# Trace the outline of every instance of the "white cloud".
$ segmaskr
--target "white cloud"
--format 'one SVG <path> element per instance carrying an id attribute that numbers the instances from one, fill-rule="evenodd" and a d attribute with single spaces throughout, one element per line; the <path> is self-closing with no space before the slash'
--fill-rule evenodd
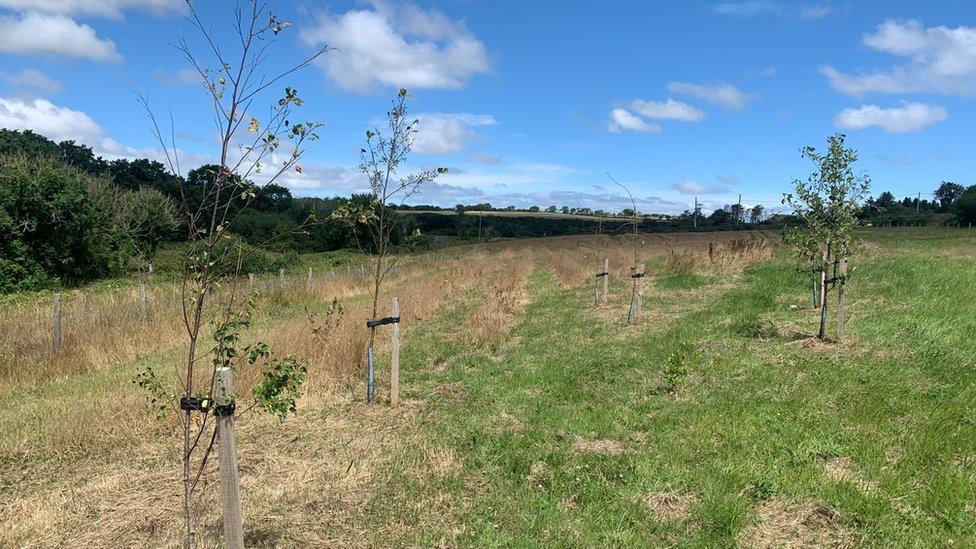
<path id="1" fill-rule="evenodd" d="M 14 98 L 0 98 L 0 127 L 15 130 L 29 129 L 56 141 L 73 139 L 91 143 L 104 135 L 104 130 L 90 117 L 86 113 L 55 105 L 49 101 L 40 98 L 30 101 Z"/>
<path id="2" fill-rule="evenodd" d="M 646 118 L 668 120 L 674 120 L 690 122 L 699 121 L 706 117 L 704 112 L 686 103 L 674 100 L 669 98 L 665 101 L 647 101 L 639 99 L 635 99 L 630 103 L 631 109 L 640 115 Z"/>
<path id="3" fill-rule="evenodd" d="M 727 186 L 737 183 L 737 178 L 730 176 L 718 178 L 722 185 L 707 184 L 690 179 L 683 179 L 671 186 L 673 189 L 684 195 L 701 195 L 718 194 L 727 191 Z"/>
<path id="4" fill-rule="evenodd" d="M 25 69 L 17 73 L 8 74 L 0 72 L 0 78 L 16 92 L 19 96 L 31 96 L 37 94 L 42 94 L 49 95 L 58 93 L 63 90 L 63 86 L 61 82 L 48 76 L 42 72 L 34 69 Z"/>
<path id="5" fill-rule="evenodd" d="M 457 153 L 469 144 L 480 139 L 477 133 L 473 128 L 481 126 L 488 126 L 496 124 L 494 116 L 483 114 L 459 113 L 419 113 L 416 118 L 419 122 L 418 129 L 413 141 L 413 150 L 419 154 L 438 155 L 444 155 Z"/>
<path id="6" fill-rule="evenodd" d="M 629 131 L 651 133 L 659 133 L 661 130 L 661 126 L 657 124 L 650 124 L 641 118 L 626 110 L 621 108 L 614 108 L 610 114 L 610 120 L 607 127 L 608 131 L 615 133 L 623 131 Z"/>
<path id="7" fill-rule="evenodd" d="M 804 19 L 820 19 L 829 15 L 835 11 L 829 5 L 811 5 L 800 7 L 799 16 Z"/>
<path id="8" fill-rule="evenodd" d="M 62 15 L 71 15 L 80 14 L 113 18 L 120 18 L 124 9 L 137 8 L 144 9 L 157 14 L 180 10 L 186 4 L 179 0 L 0 0 L 0 8 L 6 8 L 18 11 L 38 11 Z"/>
<path id="9" fill-rule="evenodd" d="M 475 152 L 469 155 L 469 161 L 479 164 L 494 165 L 500 165 L 503 159 L 501 156 L 492 154 Z"/>
<path id="10" fill-rule="evenodd" d="M 713 11 L 718 14 L 739 17 L 744 17 L 768 14 L 779 14 L 783 12 L 783 6 L 776 2 L 761 0 L 748 0 L 750 1 L 720 3 L 713 5 Z"/>
<path id="11" fill-rule="evenodd" d="M 876 105 L 864 105 L 858 108 L 848 108 L 839 113 L 834 120 L 836 126 L 842 129 L 853 130 L 859 130 L 874 126 L 882 127 L 887 133 L 896 133 L 917 132 L 929 125 L 944 121 L 949 116 L 943 107 L 914 102 L 904 104 L 900 107 L 888 108 L 883 108 Z"/>
<path id="12" fill-rule="evenodd" d="M 21 55 L 49 55 L 85 58 L 97 61 L 112 61 L 121 59 L 113 41 L 99 38 L 92 27 L 78 23 L 64 15 L 51 15 L 36 13 L 29 13 L 22 16 L 0 16 L 0 28 L 5 29 L 0 35 L 0 52 Z"/>
<path id="13" fill-rule="evenodd" d="M 725 83 L 721 83 L 713 85 L 697 84 L 682 82 L 669 82 L 668 90 L 674 93 L 695 97 L 711 103 L 717 104 L 727 109 L 736 110 L 741 110 L 754 98 L 753 94 L 744 92 L 732 85 Z"/>
<path id="14" fill-rule="evenodd" d="M 862 96 L 869 93 L 936 93 L 952 95 L 976 95 L 976 28 L 961 26 L 953 28 L 942 26 L 925 28 L 919 20 L 901 22 L 886 20 L 875 31 L 864 35 L 862 41 L 865 46 L 874 50 L 906 58 L 907 62 L 887 70 L 879 70 L 854 74 L 841 72 L 832 66 L 824 66 L 819 69 L 827 78 L 831 86 L 841 93 L 854 96 Z"/>
<path id="15" fill-rule="evenodd" d="M 315 26 L 302 32 L 302 40 L 311 47 L 326 44 L 338 50 L 321 56 L 317 62 L 331 79 L 345 90 L 359 92 L 369 91 L 379 86 L 390 86 L 411 88 L 456 89 L 462 87 L 472 76 L 489 72 L 490 65 L 485 45 L 472 34 L 462 22 L 452 20 L 436 10 L 425 10 L 412 4 L 393 4 L 376 0 L 370 9 L 350 10 L 336 17 L 324 12 Z"/>

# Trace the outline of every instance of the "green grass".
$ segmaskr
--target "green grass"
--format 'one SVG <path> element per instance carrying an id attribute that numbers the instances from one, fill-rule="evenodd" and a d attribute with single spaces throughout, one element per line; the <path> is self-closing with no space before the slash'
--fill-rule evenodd
<path id="1" fill-rule="evenodd" d="M 807 309 L 807 280 L 781 256 L 748 271 L 731 289 L 679 316 L 648 314 L 639 328 L 604 322 L 589 308 L 588 292 L 561 290 L 549 271 L 537 270 L 528 286 L 531 302 L 499 357 L 464 350 L 435 335 L 464 315 L 463 305 L 445 313 L 427 337 L 412 341 L 404 353 L 404 364 L 450 364 L 445 368 L 408 372 L 415 396 L 428 400 L 433 408 L 420 427 L 459 458 L 457 470 L 442 478 L 396 485 L 405 498 L 448 500 L 442 524 L 460 544 L 484 546 L 732 545 L 741 531 L 756 520 L 760 503 L 770 499 L 805 502 L 833 509 L 858 542 L 871 546 L 929 546 L 976 543 L 976 412 L 971 410 L 976 302 L 964 295 L 976 280 L 976 265 L 949 252 L 964 247 L 973 251 L 971 236 L 919 233 L 919 240 L 868 236 L 881 249 L 859 259 L 848 290 L 849 341 L 844 345 L 821 345 L 804 337 L 814 331 L 815 313 Z M 640 502 L 645 494 L 671 491 L 695 498 L 688 518 L 664 521 Z M 852 462 L 857 480 L 831 477 L 824 468 L 836 458 Z M 685 288 L 710 284 L 710 280 L 671 276 L 658 287 Z M 446 538 L 446 531 L 428 528 L 407 542 L 428 545 Z M 665 366 L 681 361 L 674 397 L 666 391 Z M 381 491 L 375 505 L 380 505 L 390 493 Z M 405 510 L 387 508 L 386 517 Z"/>

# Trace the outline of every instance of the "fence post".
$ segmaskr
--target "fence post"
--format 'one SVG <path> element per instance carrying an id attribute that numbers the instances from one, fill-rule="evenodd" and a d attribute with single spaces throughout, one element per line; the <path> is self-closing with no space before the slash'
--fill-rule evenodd
<path id="1" fill-rule="evenodd" d="M 283 289 L 284 285 L 284 280 L 285 276 L 283 267 L 279 270 L 279 289 Z"/>
<path id="2" fill-rule="evenodd" d="M 847 269 L 847 258 L 841 258 L 838 265 L 837 310 L 836 314 L 837 318 L 837 339 L 838 343 L 842 343 L 845 337 L 844 297 Z"/>
<path id="3" fill-rule="evenodd" d="M 399 321 L 392 323 L 391 338 L 391 390 L 390 397 L 392 406 L 397 406 L 399 401 L 399 356 L 400 346 Z M 392 301 L 391 316 L 396 319 L 400 318 L 399 300 L 395 296 Z"/>
<path id="4" fill-rule="evenodd" d="M 608 304 L 609 278 L 609 260 L 607 257 L 604 262 L 603 277 L 603 304 L 606 305 Z"/>
<path id="5" fill-rule="evenodd" d="M 255 276 L 253 273 L 249 273 L 248 276 L 249 283 L 248 290 L 249 292 L 253 291 L 255 283 Z"/>
<path id="6" fill-rule="evenodd" d="M 234 409 L 226 407 L 234 402 L 232 372 L 230 367 L 222 367 L 217 370 L 216 396 L 217 404 L 225 412 L 217 413 L 218 452 L 221 500 L 223 516 L 223 528 L 225 545 L 229 549 L 243 549 L 244 545 L 239 473 L 237 459 L 234 419 Z"/>
<path id="7" fill-rule="evenodd" d="M 149 317 L 147 290 L 146 285 L 143 281 L 140 285 L 140 309 L 141 317 L 144 322 L 147 322 Z"/>
<path id="8" fill-rule="evenodd" d="M 52 326 L 52 344 L 55 351 L 62 346 L 62 297 L 60 293 L 53 295 Z"/>
<path id="9" fill-rule="evenodd" d="M 310 290 L 311 289 L 312 281 L 312 267 L 309 267 L 307 273 L 306 286 L 306 290 Z"/>

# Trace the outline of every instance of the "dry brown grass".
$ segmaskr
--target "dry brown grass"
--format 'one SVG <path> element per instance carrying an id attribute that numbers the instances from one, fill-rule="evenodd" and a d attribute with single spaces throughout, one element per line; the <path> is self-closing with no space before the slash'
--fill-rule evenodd
<path id="1" fill-rule="evenodd" d="M 3 304 L 0 318 L 0 546 L 65 547 L 176 546 L 180 544 L 180 495 L 178 441 L 173 417 L 159 423 L 143 412 L 144 396 L 131 384 L 132 374 L 144 361 L 168 375 L 181 356 L 184 334 L 179 321 L 179 294 L 173 285 L 158 284 L 150 288 L 151 319 L 143 323 L 138 306 L 138 288 L 73 292 L 65 301 L 65 346 L 55 354 L 50 349 L 50 300 L 46 298 Z M 239 423 L 239 447 L 248 543 L 253 546 L 363 546 L 402 541 L 411 530 L 461 533 L 456 526 L 444 524 L 447 506 L 455 504 L 433 491 L 420 502 L 398 502 L 412 517 L 389 521 L 370 533 L 365 528 L 376 493 L 392 499 L 404 497 L 395 489 L 405 476 L 422 481 L 453 476 L 461 458 L 431 443 L 418 423 L 428 411 L 425 403 L 405 398 L 399 408 L 361 405 L 363 359 L 368 311 L 364 278 L 318 272 L 307 290 L 304 275 L 289 278 L 281 289 L 275 275 L 258 281 L 262 296 L 249 338 L 265 340 L 275 349 L 309 358 L 308 382 L 296 416 L 279 429 L 271 417 L 246 417 Z M 472 310 L 458 336 L 485 349 L 503 341 L 523 310 L 525 283 L 535 266 L 549 267 L 567 287 L 588 284 L 606 256 L 617 276 L 628 275 L 633 253 L 627 237 L 602 236 L 537 239 L 448 250 L 406 261 L 392 277 L 381 298 L 384 312 L 393 296 L 400 297 L 403 339 L 409 342 L 424 321 L 454 303 L 467 299 Z M 683 235 L 644 235 L 639 256 L 644 261 L 674 250 L 707 254 L 708 243 L 731 240 L 733 235 L 694 233 Z M 215 469 L 210 467 L 200 497 L 202 546 L 218 546 L 220 533 L 216 504 Z M 320 316 L 335 296 L 342 300 L 345 314 L 327 339 L 314 334 L 305 309 Z M 623 446 L 591 440 L 578 450 L 617 453 Z M 438 389 L 463 398 L 464 387 L 444 386 Z M 240 375 L 238 389 L 245 392 L 255 377 Z M 380 400 L 385 396 L 385 370 L 378 374 Z M 387 333 L 381 331 L 379 357 L 386 355 Z M 406 470 L 393 470 L 395 462 L 411 464 Z"/>
<path id="2" fill-rule="evenodd" d="M 736 540 L 738 546 L 745 548 L 831 548 L 854 547 L 855 539 L 850 529 L 846 527 L 838 513 L 831 508 L 810 503 L 777 499 L 771 499 L 757 507 L 755 522 L 740 532 Z"/>

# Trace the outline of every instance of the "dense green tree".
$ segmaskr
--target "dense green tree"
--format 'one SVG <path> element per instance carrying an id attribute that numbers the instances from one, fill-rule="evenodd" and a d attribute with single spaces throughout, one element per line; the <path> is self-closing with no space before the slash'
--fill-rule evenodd
<path id="1" fill-rule="evenodd" d="M 943 181 L 934 193 L 935 200 L 939 202 L 939 208 L 943 211 L 950 211 L 956 202 L 963 194 L 965 190 L 963 186 L 953 182 L 947 181 Z"/>
<path id="2" fill-rule="evenodd" d="M 960 223 L 967 224 L 976 223 L 976 184 L 965 189 L 961 196 L 955 203 L 955 209 L 957 217 Z"/>

